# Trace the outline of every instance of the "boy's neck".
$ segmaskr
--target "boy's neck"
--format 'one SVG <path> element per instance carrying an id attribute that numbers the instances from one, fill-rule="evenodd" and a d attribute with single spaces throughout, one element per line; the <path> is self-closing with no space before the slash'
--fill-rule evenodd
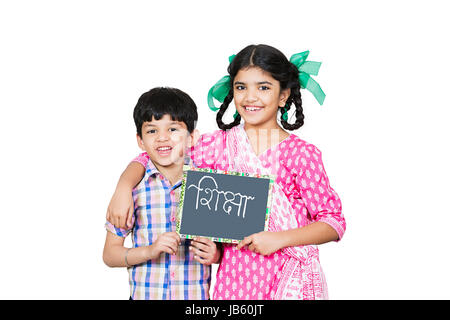
<path id="1" fill-rule="evenodd" d="M 179 164 L 174 163 L 174 164 L 168 167 L 164 167 L 157 165 L 154 163 L 155 166 L 162 175 L 169 181 L 172 186 L 176 183 L 181 180 L 183 173 L 183 163 Z"/>

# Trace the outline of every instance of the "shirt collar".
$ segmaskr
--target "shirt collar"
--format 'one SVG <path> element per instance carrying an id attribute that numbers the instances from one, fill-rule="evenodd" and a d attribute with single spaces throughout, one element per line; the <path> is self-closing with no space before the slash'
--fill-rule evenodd
<path id="1" fill-rule="evenodd" d="M 161 174 L 154 164 L 153 163 L 151 159 L 149 159 L 145 169 L 146 171 L 144 177 L 146 181 L 151 177 L 155 177 Z M 184 160 L 184 165 L 193 165 L 193 162 L 191 158 L 189 157 L 185 157 Z M 178 182 L 177 185 L 179 184 Z"/>

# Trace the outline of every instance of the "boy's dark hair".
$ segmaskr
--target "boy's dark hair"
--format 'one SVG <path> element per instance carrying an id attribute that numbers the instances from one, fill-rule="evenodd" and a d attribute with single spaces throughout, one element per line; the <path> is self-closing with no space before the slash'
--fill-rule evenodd
<path id="1" fill-rule="evenodd" d="M 189 132 L 192 133 L 195 127 L 198 117 L 196 104 L 189 95 L 179 89 L 166 87 L 156 87 L 141 95 L 134 109 L 133 115 L 138 135 L 142 138 L 142 126 L 144 122 L 155 120 L 160 120 L 163 116 L 167 114 L 171 116 L 172 120 L 184 122 L 186 125 Z"/>
<path id="2" fill-rule="evenodd" d="M 281 117 L 281 125 L 287 130 L 296 130 L 304 124 L 304 117 L 300 89 L 300 85 L 298 77 L 299 73 L 298 69 L 290 62 L 282 52 L 275 48 L 264 44 L 258 45 L 250 45 L 241 50 L 234 58 L 228 67 L 228 72 L 230 76 L 230 90 L 219 110 L 216 117 L 217 123 L 220 129 L 225 130 L 229 129 L 239 124 L 242 116 L 238 115 L 233 122 L 227 125 L 223 123 L 222 118 L 226 110 L 233 99 L 233 85 L 234 79 L 239 70 L 254 66 L 260 68 L 265 71 L 270 73 L 272 77 L 280 82 L 281 90 L 287 89 L 291 89 L 291 93 L 286 102 L 286 105 L 280 109 L 282 115 L 288 112 L 293 103 L 295 106 L 295 113 L 296 121 L 292 125 Z"/>

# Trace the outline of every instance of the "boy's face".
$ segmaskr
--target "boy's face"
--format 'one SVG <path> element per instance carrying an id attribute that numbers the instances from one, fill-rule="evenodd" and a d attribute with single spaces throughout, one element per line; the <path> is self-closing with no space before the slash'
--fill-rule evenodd
<path id="1" fill-rule="evenodd" d="M 162 168 L 172 168 L 176 166 L 182 166 L 184 162 L 184 158 L 185 150 L 192 145 L 193 135 L 188 132 L 186 124 L 183 122 L 172 120 L 170 115 L 166 114 L 159 120 L 152 119 L 152 121 L 143 123 L 141 131 L 142 138 L 137 135 L 138 145 L 144 151 L 146 151 L 152 161 L 159 170 Z"/>

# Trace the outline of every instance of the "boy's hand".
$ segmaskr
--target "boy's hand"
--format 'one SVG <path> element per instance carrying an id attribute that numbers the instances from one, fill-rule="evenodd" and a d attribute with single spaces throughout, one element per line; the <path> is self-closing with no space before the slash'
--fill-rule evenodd
<path id="1" fill-rule="evenodd" d="M 210 265 L 213 263 L 218 263 L 220 258 L 221 253 L 214 242 L 207 238 L 199 237 L 192 240 L 189 250 L 194 253 L 194 260 L 202 264 L 206 265 Z"/>
<path id="2" fill-rule="evenodd" d="M 132 220 L 134 212 L 134 202 L 132 194 L 129 190 L 123 190 L 117 189 L 114 194 L 108 206 L 107 212 L 106 219 L 111 223 L 117 228 L 128 229 L 132 227 Z"/>
<path id="3" fill-rule="evenodd" d="M 177 253 L 178 247 L 181 243 L 180 236 L 175 232 L 167 232 L 158 236 L 154 243 L 148 247 L 150 248 L 149 255 L 149 260 L 157 259 L 160 255 L 160 254 L 164 252 L 173 255 Z"/>

